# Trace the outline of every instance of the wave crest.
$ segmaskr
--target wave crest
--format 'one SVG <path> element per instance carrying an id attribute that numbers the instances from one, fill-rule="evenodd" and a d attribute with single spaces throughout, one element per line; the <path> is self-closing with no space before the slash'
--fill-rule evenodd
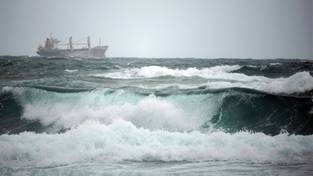
<path id="1" fill-rule="evenodd" d="M 5 121 L 0 121 L 0 126 L 8 124 L 4 122 L 11 120 L 9 132 L 21 128 L 15 132 L 24 131 L 28 129 L 34 130 L 28 127 L 28 123 L 19 120 L 26 120 L 30 122 L 39 122 L 45 127 L 45 131 L 52 132 L 57 132 L 75 127 L 89 120 L 94 120 L 107 125 L 114 123 L 117 120 L 123 120 L 128 121 L 137 126 L 152 130 L 156 130 L 160 129 L 170 131 L 191 131 L 198 130 L 202 131 L 221 130 L 231 132 L 237 132 L 243 130 L 250 130 L 256 132 L 263 132 L 267 134 L 276 135 L 285 129 L 288 133 L 295 134 L 313 134 L 312 108 L 313 104 L 312 97 L 283 96 L 247 89 L 238 88 L 236 89 L 222 89 L 214 91 L 204 89 L 200 89 L 177 92 L 177 91 L 170 93 L 170 91 L 150 93 L 137 93 L 130 90 L 119 90 L 103 89 L 84 92 L 66 93 L 52 92 L 40 89 L 28 88 L 6 88 L 0 99 L 3 107 L 1 111 L 5 113 L 4 117 L 15 116 Z M 25 123 L 25 129 L 21 124 Z"/>
<path id="2" fill-rule="evenodd" d="M 275 93 L 292 94 L 309 92 L 313 90 L 313 78 L 309 72 L 299 72 L 285 78 L 269 78 L 262 76 L 255 76 L 251 75 L 249 76 L 242 73 L 238 73 L 232 72 L 241 68 L 239 65 L 224 65 L 199 69 L 195 68 L 179 69 L 175 69 L 157 66 L 149 66 L 138 68 L 127 69 L 101 74 L 94 74 L 95 77 L 117 79 L 130 79 L 147 78 L 153 78 L 165 76 L 177 77 L 177 80 L 174 79 L 164 80 L 159 83 L 156 88 L 160 87 L 160 83 L 162 88 L 166 87 L 166 85 L 171 86 L 176 85 L 182 89 L 195 88 L 194 82 L 196 82 L 198 86 L 205 86 L 210 89 L 216 89 L 233 88 L 237 87 L 242 88 L 246 88 Z M 149 88 L 153 87 L 153 80 L 151 84 L 147 79 L 147 81 L 139 84 L 135 82 L 139 87 Z M 185 81 L 178 79 L 178 77 L 186 77 Z M 195 81 L 197 77 L 204 79 L 204 80 Z"/>
<path id="3" fill-rule="evenodd" d="M 166 162 L 175 161 L 195 161 L 226 160 L 281 163 L 294 163 L 312 160 L 311 155 L 313 145 L 313 136 L 290 136 L 283 134 L 274 137 L 265 135 L 261 133 L 253 133 L 241 132 L 232 134 L 221 132 L 217 132 L 206 134 L 195 131 L 190 133 L 170 132 L 161 130 L 153 131 L 136 127 L 129 122 L 123 121 L 117 121 L 110 125 L 106 125 L 90 121 L 62 134 L 37 134 L 29 132 L 22 133 L 18 135 L 0 135 L 0 147 L 2 151 L 0 155 L 0 164 L 3 166 L 17 165 L 22 166 L 36 165 L 37 166 L 51 166 L 85 161 L 121 161 L 125 160 L 140 161 L 162 161 Z"/>
<path id="4" fill-rule="evenodd" d="M 108 73 L 100 74 L 95 74 L 92 76 L 99 77 L 103 77 L 117 79 L 128 79 L 145 78 L 149 78 L 165 76 L 169 76 L 180 77 L 178 76 L 190 77 L 197 76 L 207 78 L 212 76 L 213 75 L 218 75 L 219 73 L 226 72 L 230 72 L 238 69 L 242 67 L 238 65 L 222 65 L 220 66 L 216 66 L 207 68 L 199 69 L 195 68 L 179 69 L 174 69 L 165 67 L 157 66 L 147 66 L 139 68 L 126 69 Z"/>

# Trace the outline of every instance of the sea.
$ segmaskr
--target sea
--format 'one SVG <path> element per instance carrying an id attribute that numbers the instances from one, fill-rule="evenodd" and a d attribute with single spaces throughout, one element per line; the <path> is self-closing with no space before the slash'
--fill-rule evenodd
<path id="1" fill-rule="evenodd" d="M 292 176 L 313 175 L 313 61 L 297 59 L 225 59 L 175 58 L 109 58 L 97 59 L 32 57 L 28 56 L 0 56 L 0 175 L 64 176 L 104 175 L 134 176 L 175 175 L 258 176 L 275 175 Z"/>

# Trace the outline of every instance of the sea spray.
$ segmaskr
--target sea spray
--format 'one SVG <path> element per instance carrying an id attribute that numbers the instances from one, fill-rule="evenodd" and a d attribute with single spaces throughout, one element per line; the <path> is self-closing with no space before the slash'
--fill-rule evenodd
<path id="1" fill-rule="evenodd" d="M 230 160 L 245 162 L 249 161 L 253 162 L 268 163 L 300 163 L 312 160 L 313 136 L 298 136 L 283 134 L 274 137 L 265 135 L 261 133 L 254 133 L 242 132 L 231 134 L 222 132 L 202 133 L 198 131 L 188 132 L 171 132 L 163 130 L 152 131 L 144 128 L 138 128 L 131 123 L 123 120 L 117 120 L 110 125 L 106 125 L 93 121 L 86 122 L 62 134 L 37 134 L 30 132 L 25 132 L 18 135 L 4 135 L 0 136 L 0 147 L 2 150 L 0 157 L 0 162 L 2 166 L 16 165 L 20 167 L 27 167 L 35 164 L 40 167 L 55 166 L 78 162 L 101 161 L 121 161 L 125 160 L 138 161 L 162 161 L 166 162 L 189 161 L 197 162 L 201 161 Z"/>
<path id="2" fill-rule="evenodd" d="M 0 175 L 172 175 L 304 175 L 312 175 L 313 139 L 312 62 L 307 60 L 286 59 L 264 60 L 240 59 L 169 59 L 117 58 L 95 59 L 0 56 Z"/>
<path id="3" fill-rule="evenodd" d="M 171 131 L 190 131 L 194 130 L 207 131 L 221 130 L 231 132 L 236 132 L 244 130 L 276 135 L 285 130 L 292 134 L 312 134 L 312 112 L 313 103 L 310 97 L 301 97 L 270 94 L 249 89 L 236 88 L 232 88 L 216 90 L 204 89 L 185 90 L 180 92 L 169 90 L 148 93 L 129 90 L 100 89 L 87 91 L 66 93 L 68 91 L 60 92 L 56 92 L 33 88 L 22 87 L 18 88 L 7 87 L 2 90 L 2 96 L 6 96 L 10 100 L 10 104 L 4 104 L 4 110 L 15 104 L 20 110 L 8 131 L 12 132 L 16 132 L 27 129 L 28 124 L 31 131 L 33 128 L 32 123 L 40 122 L 41 126 L 46 127 L 46 132 L 59 132 L 79 125 L 89 120 L 94 120 L 107 125 L 119 119 L 129 121 L 138 127 L 142 127 L 153 130 L 161 129 Z M 22 126 L 20 120 L 26 120 L 24 128 L 18 129 Z M 38 128 L 42 131 L 42 127 Z"/>

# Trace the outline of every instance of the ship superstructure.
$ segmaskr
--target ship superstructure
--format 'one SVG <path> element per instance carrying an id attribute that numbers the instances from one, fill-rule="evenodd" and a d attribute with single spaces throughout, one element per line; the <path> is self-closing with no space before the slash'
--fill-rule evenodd
<path id="1" fill-rule="evenodd" d="M 73 43 L 72 41 L 72 37 L 69 37 L 68 42 L 69 43 L 62 44 L 57 38 L 53 38 L 51 34 L 51 36 L 45 40 L 44 45 L 41 45 L 38 47 L 37 54 L 41 56 L 52 57 L 72 57 L 89 58 L 98 57 L 96 58 L 101 58 L 105 57 L 105 53 L 108 48 L 108 46 L 102 46 L 101 43 L 101 38 L 99 41 L 99 45 L 94 47 L 91 47 L 90 39 L 89 35 L 86 39 L 88 41 L 85 43 L 80 43 L 82 42 L 77 43 Z M 78 46 L 82 46 L 79 49 Z"/>

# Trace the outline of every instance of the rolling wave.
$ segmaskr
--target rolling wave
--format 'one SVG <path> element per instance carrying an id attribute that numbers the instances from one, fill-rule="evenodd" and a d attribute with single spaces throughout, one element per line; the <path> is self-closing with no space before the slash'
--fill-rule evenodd
<path id="1" fill-rule="evenodd" d="M 57 91 L 53 92 L 45 90 L 32 88 L 22 87 L 17 88 L 9 87 L 3 89 L 0 97 L 2 109 L 1 108 L 2 117 L 8 120 L 0 122 L 4 133 L 17 133 L 25 131 L 44 131 L 52 133 L 58 132 L 76 127 L 87 121 L 92 120 L 108 125 L 113 123 L 117 120 L 123 120 L 128 121 L 136 126 L 152 130 L 181 131 L 179 132 L 196 131 L 214 131 L 221 130 L 227 132 L 238 132 L 243 130 L 255 132 L 262 132 L 266 134 L 277 135 L 284 131 L 293 134 L 313 134 L 312 128 L 313 106 L 312 98 L 305 96 L 291 96 L 272 94 L 249 89 L 235 88 L 214 90 L 206 89 L 201 89 L 174 91 L 168 90 L 151 92 L 127 90 L 101 89 L 81 92 L 61 93 Z M 11 121 L 8 127 L 8 121 Z"/>
<path id="2" fill-rule="evenodd" d="M 236 87 L 247 88 L 274 93 L 279 93 L 292 94 L 303 93 L 308 92 L 313 90 L 313 78 L 309 72 L 299 72 L 294 74 L 289 77 L 283 78 L 269 78 L 262 76 L 249 76 L 242 73 L 234 73 L 233 71 L 237 70 L 242 67 L 238 65 L 224 65 L 222 66 L 217 66 L 208 68 L 196 69 L 198 68 L 177 69 L 173 69 L 165 67 L 155 66 L 151 66 L 139 68 L 126 69 L 118 70 L 114 72 L 105 73 L 101 74 L 94 74 L 93 77 L 99 77 L 115 79 L 134 79 L 153 78 L 169 76 L 174 77 L 187 77 L 184 81 L 186 83 L 190 79 L 189 83 L 196 79 L 195 77 L 205 78 L 208 82 L 204 82 L 199 86 L 205 86 L 208 88 L 213 89 L 233 88 Z M 177 83 L 176 85 L 181 88 L 186 89 L 195 87 L 194 84 L 187 84 Z M 171 86 L 175 85 L 175 79 L 173 80 L 169 79 L 170 82 L 165 82 L 161 88 L 167 87 L 165 85 Z M 160 88 L 160 84 L 158 84 L 156 88 Z M 140 87 L 145 88 L 145 84 Z M 149 88 L 150 85 L 147 85 L 146 88 Z M 196 85 L 199 85 L 199 81 Z"/>
<path id="3" fill-rule="evenodd" d="M 125 58 L 108 58 L 104 60 L 27 57 L 13 57 L 0 56 L 0 141 L 0 175 L 47 175 L 81 174 L 88 175 L 92 169 L 98 174 L 111 173 L 118 174 L 124 169 L 140 175 L 139 169 L 144 172 L 153 168 L 156 175 L 160 175 L 160 169 L 167 168 L 166 173 L 205 174 L 223 170 L 230 176 L 235 169 L 242 175 L 242 169 L 260 169 L 263 176 L 269 173 L 262 171 L 270 168 L 275 175 L 277 166 L 286 173 L 292 170 L 290 174 L 303 175 L 311 172 L 313 157 L 313 104 L 312 97 L 313 93 L 312 62 L 303 60 L 292 60 L 277 59 L 273 60 L 229 59 L 147 59 Z"/>
<path id="4" fill-rule="evenodd" d="M 123 120 L 119 120 L 109 125 L 105 125 L 98 122 L 90 121 L 84 123 L 62 134 L 52 134 L 27 132 L 16 135 L 0 135 L 0 147 L 2 151 L 0 155 L 0 165 L 4 167 L 13 165 L 17 167 L 26 167 L 34 165 L 38 167 L 50 167 L 75 163 L 92 161 L 93 162 L 109 161 L 113 162 L 122 161 L 144 161 L 173 162 L 188 161 L 192 162 L 207 161 L 217 161 L 221 160 L 245 162 L 246 161 L 251 161 L 255 163 L 300 163 L 312 160 L 313 136 L 298 136 L 282 134 L 273 137 L 258 133 L 241 132 L 232 134 L 221 132 L 206 133 L 201 133 L 197 131 L 187 133 L 171 132 L 160 130 L 153 131 L 146 129 L 136 127 L 131 123 Z"/>
<path id="5" fill-rule="evenodd" d="M 169 68 L 160 66 L 147 66 L 139 68 L 124 69 L 116 71 L 117 72 L 112 72 L 101 74 L 95 74 L 92 76 L 99 77 L 103 77 L 117 79 L 128 79 L 145 78 L 149 78 L 165 76 L 183 77 L 190 77 L 197 76 L 205 78 L 209 78 L 213 76 L 217 76 L 222 73 L 229 72 L 239 69 L 242 66 L 236 65 L 224 65 L 220 66 L 216 66 L 207 68 L 198 69 L 198 68 L 176 69 Z"/>

